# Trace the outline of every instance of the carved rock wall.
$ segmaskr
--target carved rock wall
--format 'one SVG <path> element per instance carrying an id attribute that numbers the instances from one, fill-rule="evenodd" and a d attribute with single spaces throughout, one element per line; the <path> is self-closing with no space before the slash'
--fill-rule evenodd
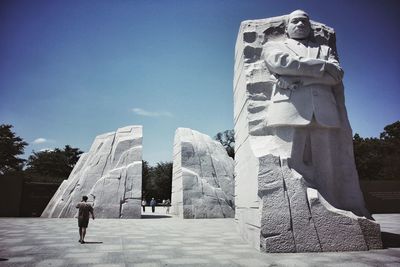
<path id="1" fill-rule="evenodd" d="M 76 216 L 77 211 L 75 207 L 83 195 L 89 196 L 88 202 L 93 205 L 96 218 L 141 218 L 141 212 L 142 164 L 142 126 L 128 126 L 119 129 L 115 132 L 103 134 L 96 137 L 88 153 L 83 153 L 67 180 L 64 180 L 40 217 L 69 218 Z"/>
<path id="2" fill-rule="evenodd" d="M 234 217 L 234 191 L 233 160 L 227 154 L 224 148 L 219 142 L 212 140 L 209 136 L 187 128 L 178 128 L 175 133 L 172 189 L 172 213 L 182 218 L 221 218 Z"/>
<path id="3" fill-rule="evenodd" d="M 261 58 L 265 42 L 284 40 L 287 16 L 281 16 L 267 19 L 244 21 L 240 27 L 235 50 L 234 85 L 235 162 L 235 201 L 236 209 L 235 218 L 240 234 L 256 248 L 266 252 L 310 252 L 363 250 L 382 247 L 379 225 L 363 216 L 370 217 L 365 207 L 354 162 L 352 146 L 352 133 L 344 102 L 343 84 L 337 86 L 335 95 L 342 124 L 341 129 L 332 132 L 327 138 L 336 145 L 337 157 L 331 166 L 335 171 L 335 183 L 330 185 L 330 191 L 311 188 L 303 176 L 289 166 L 291 143 L 284 135 L 278 136 L 275 128 L 268 126 L 268 110 L 275 80 Z M 327 45 L 336 51 L 334 30 L 322 24 L 311 21 L 314 42 Z M 291 133 L 289 128 L 286 133 Z"/>

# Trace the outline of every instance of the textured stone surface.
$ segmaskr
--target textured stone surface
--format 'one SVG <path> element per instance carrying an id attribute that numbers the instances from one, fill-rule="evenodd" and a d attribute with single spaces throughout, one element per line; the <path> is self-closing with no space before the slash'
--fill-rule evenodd
<path id="1" fill-rule="evenodd" d="M 172 213 L 182 218 L 221 218 L 234 217 L 234 189 L 233 160 L 229 157 L 221 144 L 206 135 L 187 128 L 178 128 L 175 133 L 174 148 L 173 174 L 172 187 Z"/>
<path id="2" fill-rule="evenodd" d="M 142 126 L 128 126 L 119 129 L 115 132 L 103 134 L 96 137 L 89 151 L 82 155 L 71 173 L 68 179 L 63 182 L 55 194 L 42 214 L 42 217 L 70 218 L 75 216 L 77 212 L 75 206 L 80 200 L 83 194 L 89 197 L 88 202 L 93 204 L 95 216 L 99 218 L 140 218 L 141 214 L 140 205 L 141 200 L 142 158 Z"/>
<path id="3" fill-rule="evenodd" d="M 329 27 L 323 24 L 311 21 L 311 34 L 308 41 L 301 43 L 289 38 L 285 33 L 289 16 L 284 16 L 242 22 L 236 44 L 234 75 L 235 169 L 235 200 L 236 210 L 235 217 L 240 234 L 253 246 L 267 252 L 312 252 L 362 250 L 382 247 L 379 225 L 365 218 L 371 218 L 365 207 L 354 162 L 352 143 L 352 132 L 348 119 L 344 101 L 344 89 L 341 79 L 343 74 L 336 56 L 335 32 Z"/>
<path id="4" fill-rule="evenodd" d="M 311 210 L 311 212 L 320 241 L 321 246 L 323 251 L 348 251 L 367 250 L 367 246 L 363 236 L 363 233 L 359 224 L 356 216 L 350 212 L 336 209 L 323 199 L 316 189 L 307 188 L 307 194 Z"/>
<path id="5" fill-rule="evenodd" d="M 358 218 L 358 221 L 360 225 L 368 249 L 380 249 L 384 246 L 382 241 L 380 225 L 377 223 L 373 221 L 363 218 Z"/>

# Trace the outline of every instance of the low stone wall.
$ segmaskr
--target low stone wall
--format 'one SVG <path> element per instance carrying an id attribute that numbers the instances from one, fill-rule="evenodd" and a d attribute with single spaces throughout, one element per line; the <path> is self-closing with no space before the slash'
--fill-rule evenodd
<path id="1" fill-rule="evenodd" d="M 57 190 L 60 184 L 58 183 L 28 182 L 24 182 L 24 178 L 23 173 L 19 175 L 9 175 L 0 177 L 0 217 L 39 217 L 54 194 Z"/>
<path id="2" fill-rule="evenodd" d="M 22 190 L 23 176 L 13 175 L 6 175 L 4 176 L 0 176 L 0 217 L 16 217 L 20 216 L 21 196 Z"/>
<path id="3" fill-rule="evenodd" d="M 361 188 L 365 199 L 368 210 L 372 213 L 400 213 L 400 181 L 388 181 L 360 181 Z"/>
<path id="4" fill-rule="evenodd" d="M 21 204 L 20 217 L 40 217 L 43 211 L 44 210 L 54 194 L 57 190 L 60 184 L 58 183 L 45 183 L 34 182 L 30 183 L 25 183 L 23 184 L 21 200 Z"/>

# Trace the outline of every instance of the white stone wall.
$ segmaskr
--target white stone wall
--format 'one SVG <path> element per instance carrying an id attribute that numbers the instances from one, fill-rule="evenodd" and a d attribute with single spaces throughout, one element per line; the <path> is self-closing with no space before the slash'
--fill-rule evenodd
<path id="1" fill-rule="evenodd" d="M 220 143 L 210 138 L 209 136 L 187 128 L 178 128 L 175 133 L 174 148 L 173 176 L 172 183 L 172 213 L 182 218 L 221 218 L 234 217 L 234 189 L 233 160 L 227 155 L 226 151 Z"/>
<path id="2" fill-rule="evenodd" d="M 128 126 L 119 129 L 115 132 L 103 134 L 96 137 L 88 153 L 83 153 L 70 175 L 68 179 L 63 182 L 55 194 L 42 214 L 42 217 L 69 218 L 74 217 L 77 211 L 75 207 L 83 195 L 87 195 L 94 208 L 95 216 L 99 218 L 141 218 L 141 212 L 142 166 L 142 126 Z"/>

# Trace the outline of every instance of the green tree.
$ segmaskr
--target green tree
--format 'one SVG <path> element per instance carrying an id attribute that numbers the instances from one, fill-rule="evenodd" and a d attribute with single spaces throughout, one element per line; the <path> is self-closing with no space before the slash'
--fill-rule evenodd
<path id="1" fill-rule="evenodd" d="M 353 139 L 355 160 L 360 179 L 365 180 L 400 180 L 400 121 L 398 121 L 385 127 L 379 138 L 363 138 L 356 134 L 355 134 Z"/>
<path id="2" fill-rule="evenodd" d="M 14 126 L 6 124 L 1 124 L 0 127 L 0 175 L 2 175 L 13 172 L 22 170 L 25 160 L 17 157 L 19 155 L 23 155 L 25 146 L 28 145 L 21 137 L 18 136 L 10 129 Z"/>
<path id="3" fill-rule="evenodd" d="M 353 140 L 355 161 L 360 179 L 365 180 L 378 180 L 383 179 L 381 171 L 383 166 L 383 163 L 381 157 L 381 141 L 377 138 L 363 138 L 356 134 L 355 133 Z"/>
<path id="4" fill-rule="evenodd" d="M 234 130 L 224 130 L 226 131 L 217 133 L 214 139 L 218 141 L 223 145 L 227 152 L 228 156 L 234 158 L 235 151 L 234 149 L 235 143 Z"/>
<path id="5" fill-rule="evenodd" d="M 64 149 L 57 148 L 51 151 L 49 150 L 45 151 L 35 152 L 28 158 L 26 173 L 31 179 L 33 181 L 60 182 L 68 177 L 80 156 L 83 152 L 76 148 L 66 145 Z"/>
<path id="6" fill-rule="evenodd" d="M 145 161 L 143 161 L 142 170 L 142 190 L 144 198 L 149 199 L 153 197 L 158 200 L 165 199 L 171 199 L 172 177 L 172 170 L 173 166 L 172 162 L 160 162 L 155 166 L 151 166 Z"/>
<path id="7" fill-rule="evenodd" d="M 384 132 L 380 133 L 382 157 L 381 160 L 383 163 L 382 175 L 385 179 L 390 180 L 396 180 L 394 179 L 400 180 L 400 121 L 395 122 L 395 123 L 388 125 L 384 128 Z"/>
<path id="8" fill-rule="evenodd" d="M 381 139 L 386 140 L 396 141 L 399 142 L 400 140 L 400 121 L 396 121 L 395 123 L 388 125 L 384 127 L 384 132 L 381 133 L 380 136 Z"/>
<path id="9" fill-rule="evenodd" d="M 150 189 L 151 191 L 151 185 L 149 181 L 150 179 L 150 172 L 151 166 L 149 166 L 148 162 L 143 160 L 142 163 L 142 198 L 146 198 L 146 199 L 150 197 L 149 192 Z"/>
<path id="10" fill-rule="evenodd" d="M 68 145 L 67 144 L 64 148 L 64 154 L 67 159 L 67 164 L 71 170 L 73 169 L 80 157 L 80 156 L 83 152 L 78 148 L 74 148 Z"/>
<path id="11" fill-rule="evenodd" d="M 171 199 L 172 180 L 173 168 L 173 163 L 171 162 L 160 162 L 153 168 L 153 172 L 154 182 L 157 186 L 158 190 L 157 189 L 159 199 Z"/>

